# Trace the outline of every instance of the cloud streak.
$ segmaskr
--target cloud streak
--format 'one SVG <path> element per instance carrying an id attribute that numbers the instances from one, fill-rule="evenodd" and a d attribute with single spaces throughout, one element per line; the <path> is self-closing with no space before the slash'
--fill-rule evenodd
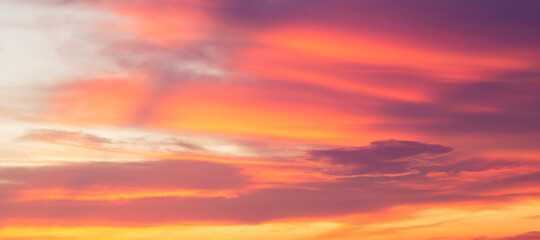
<path id="1" fill-rule="evenodd" d="M 82 189 L 98 186 L 113 187 L 154 188 L 169 188 L 206 189 L 219 189 L 239 187 L 245 184 L 246 180 L 236 168 L 216 163 L 182 160 L 160 160 L 162 161 L 117 163 L 111 162 L 94 162 L 35 167 L 0 167 L 1 179 L 9 183 L 13 183 L 16 188 L 53 188 Z"/>

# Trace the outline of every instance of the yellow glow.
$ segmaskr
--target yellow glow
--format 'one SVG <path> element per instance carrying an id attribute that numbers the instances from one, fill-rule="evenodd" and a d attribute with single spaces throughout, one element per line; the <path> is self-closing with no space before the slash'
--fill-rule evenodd
<path id="1" fill-rule="evenodd" d="M 0 236 L 7 239 L 14 238 L 18 238 L 32 240 L 55 239 L 102 240 L 134 240 L 149 239 L 172 240 L 184 239 L 197 240 L 217 239 L 221 240 L 234 239 L 243 239 L 247 240 L 258 239 L 262 240 L 289 239 L 315 239 L 319 235 L 338 228 L 342 224 L 338 223 L 321 221 L 306 223 L 298 222 L 284 223 L 273 223 L 258 225 L 239 225 L 219 226 L 213 225 L 191 225 L 144 227 L 32 227 L 9 227 L 0 229 Z"/>
<path id="2" fill-rule="evenodd" d="M 81 201 L 94 200 L 111 200 L 130 199 L 154 197 L 221 197 L 232 198 L 237 196 L 237 191 L 221 191 L 181 189 L 141 189 L 119 188 L 105 188 L 96 187 L 86 190 L 49 189 L 40 189 L 19 191 L 17 197 L 12 201 L 24 201 L 47 200 L 54 200 L 65 199 Z"/>
<path id="3" fill-rule="evenodd" d="M 482 210 L 472 208 L 468 210 L 464 208 L 467 204 L 452 206 L 431 207 L 427 206 L 419 207 L 416 212 L 404 211 L 405 215 L 394 215 L 383 217 L 385 212 L 379 213 L 377 217 L 386 220 L 379 222 L 375 219 L 370 223 L 363 224 L 361 229 L 357 227 L 365 218 L 361 215 L 357 216 L 357 221 L 349 220 L 350 225 L 328 235 L 330 239 L 357 239 L 358 235 L 363 239 L 374 240 L 413 239 L 424 240 L 437 238 L 467 240 L 477 237 L 486 237 L 497 238 L 517 235 L 532 231 L 536 231 L 540 225 L 540 218 L 530 217 L 540 215 L 540 201 L 525 201 L 509 205 L 492 206 L 488 208 L 484 205 Z"/>

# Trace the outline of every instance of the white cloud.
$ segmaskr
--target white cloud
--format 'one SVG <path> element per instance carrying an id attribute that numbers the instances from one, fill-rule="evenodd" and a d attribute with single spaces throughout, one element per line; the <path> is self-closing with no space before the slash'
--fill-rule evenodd
<path id="1" fill-rule="evenodd" d="M 112 16 L 94 9 L 77 5 L 54 5 L 15 0 L 2 0 L 0 4 L 0 112 L 6 118 L 33 118 L 29 115 L 39 115 L 48 94 L 50 94 L 49 88 L 66 81 L 75 81 L 96 74 L 116 73 L 120 70 L 112 60 L 102 54 L 102 50 L 108 46 L 109 40 L 100 36 L 107 35 L 107 28 L 103 27 L 105 23 L 118 20 Z"/>

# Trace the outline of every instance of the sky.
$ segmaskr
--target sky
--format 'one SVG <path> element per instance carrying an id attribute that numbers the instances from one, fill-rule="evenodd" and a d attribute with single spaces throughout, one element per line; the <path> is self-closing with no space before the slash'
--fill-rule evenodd
<path id="1" fill-rule="evenodd" d="M 540 1 L 530 0 L 406 0 L 130 0 L 0 0 L 0 240 L 69 240 L 284 239 L 307 240 L 340 239 L 393 240 L 540 240 L 540 14 Z"/>

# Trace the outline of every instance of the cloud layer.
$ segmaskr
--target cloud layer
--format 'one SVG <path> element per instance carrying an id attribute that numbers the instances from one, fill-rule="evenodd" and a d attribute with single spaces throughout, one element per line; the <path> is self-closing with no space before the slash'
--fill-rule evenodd
<path id="1" fill-rule="evenodd" d="M 539 124 L 540 34 L 539 2 L 530 0 L 426 1 L 291 0 L 287 1 L 231 0 L 138 0 L 129 2 L 117 0 L 8 0 L 0 3 L 1 43 L 0 60 L 0 236 L 13 239 L 135 239 L 134 234 L 145 232 L 149 239 L 205 239 L 226 236 L 230 239 L 263 239 L 279 232 L 282 239 L 537 239 L 540 192 Z M 89 232 L 94 227 L 116 235 Z"/>

